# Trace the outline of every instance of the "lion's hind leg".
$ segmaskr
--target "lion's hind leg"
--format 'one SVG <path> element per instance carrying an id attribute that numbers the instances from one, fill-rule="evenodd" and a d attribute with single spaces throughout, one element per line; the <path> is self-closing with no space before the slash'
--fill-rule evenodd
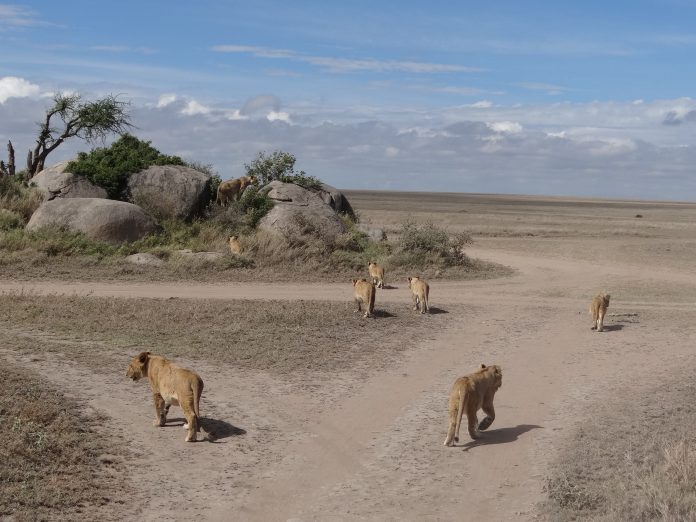
<path id="1" fill-rule="evenodd" d="M 166 417 L 169 409 L 168 405 L 165 405 L 165 401 L 160 393 L 153 392 L 153 397 L 156 413 L 156 417 L 152 425 L 160 427 L 165 425 L 166 421 Z"/>

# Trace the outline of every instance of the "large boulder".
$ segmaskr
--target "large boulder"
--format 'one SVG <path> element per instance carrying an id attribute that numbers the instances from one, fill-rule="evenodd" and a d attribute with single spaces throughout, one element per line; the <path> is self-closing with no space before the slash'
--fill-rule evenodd
<path id="1" fill-rule="evenodd" d="M 318 194 L 326 204 L 330 205 L 335 212 L 346 214 L 353 219 L 355 218 L 355 214 L 350 203 L 344 194 L 337 189 L 322 182 L 320 189 L 315 189 Z"/>
<path id="2" fill-rule="evenodd" d="M 274 207 L 259 221 L 259 228 L 280 233 L 287 237 L 300 236 L 310 234 L 320 236 L 330 241 L 335 240 L 338 235 L 346 232 L 346 227 L 331 206 L 325 202 L 320 195 L 313 191 L 291 183 L 285 183 L 278 181 L 273 181 L 262 189 L 274 203 Z"/>
<path id="3" fill-rule="evenodd" d="M 129 177 L 128 186 L 131 201 L 159 218 L 173 218 L 190 219 L 201 213 L 211 200 L 211 175 L 183 166 L 171 165 L 152 166 Z"/>
<path id="4" fill-rule="evenodd" d="M 157 226 L 156 222 L 138 206 L 130 203 L 105 199 L 93 198 L 73 198 L 69 199 L 56 199 L 44 202 L 33 214 L 26 228 L 31 231 L 46 226 L 59 226 L 71 231 L 77 231 L 85 233 L 90 238 L 116 244 L 135 241 L 156 230 Z"/>
<path id="5" fill-rule="evenodd" d="M 77 175 L 66 171 L 67 166 L 71 161 L 63 161 L 41 171 L 30 180 L 44 196 L 44 200 L 51 200 L 57 198 L 100 198 L 104 199 L 108 197 L 106 190 L 101 187 L 95 185 L 83 176 Z"/>

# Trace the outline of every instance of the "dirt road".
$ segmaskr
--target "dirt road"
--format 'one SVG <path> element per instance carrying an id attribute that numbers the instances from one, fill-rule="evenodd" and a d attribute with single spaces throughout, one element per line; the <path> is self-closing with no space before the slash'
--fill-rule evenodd
<path id="1" fill-rule="evenodd" d="M 182 429 L 173 442 L 170 430 L 153 430 L 143 419 L 151 415 L 151 406 L 143 401 L 144 392 L 117 375 L 102 375 L 98 383 L 85 382 L 79 370 L 47 355 L 31 359 L 32 365 L 69 392 L 90 398 L 87 405 L 104 413 L 142 459 L 132 478 L 148 503 L 135 514 L 145 520 L 182 520 L 196 516 L 206 520 L 295 521 L 324 520 L 537 520 L 536 504 L 543 498 L 543 479 L 558 438 L 606 382 L 629 382 L 663 363 L 665 353 L 655 347 L 668 345 L 671 365 L 690 355 L 691 345 L 678 333 L 696 302 L 693 274 L 674 271 L 660 273 L 635 263 L 595 267 L 568 258 L 551 258 L 478 248 L 473 256 L 515 267 L 516 276 L 493 281 L 432 282 L 431 304 L 443 309 L 462 304 L 468 313 L 450 314 L 448 328 L 435 333 L 388 372 L 376 374 L 358 387 L 335 386 L 301 394 L 265 374 L 194 364 L 206 380 L 205 415 L 229 421 L 228 436 L 216 444 L 184 445 Z M 186 284 L 36 283 L 0 282 L 0 291 L 132 297 L 248 299 L 351 299 L 349 285 L 270 285 L 226 283 L 219 286 Z M 502 365 L 504 380 L 496 401 L 497 419 L 479 443 L 469 442 L 465 429 L 459 447 L 444 448 L 447 394 L 454 379 L 483 363 Z M 616 286 L 631 288 L 665 283 L 691 289 L 685 298 L 629 298 L 614 294 L 605 333 L 592 332 L 586 306 L 593 293 Z M 407 303 L 410 299 L 403 283 L 399 289 L 380 291 L 377 299 Z M 596 419 L 591 419 L 588 429 L 602 429 Z M 413 317 L 428 328 L 428 317 Z"/>

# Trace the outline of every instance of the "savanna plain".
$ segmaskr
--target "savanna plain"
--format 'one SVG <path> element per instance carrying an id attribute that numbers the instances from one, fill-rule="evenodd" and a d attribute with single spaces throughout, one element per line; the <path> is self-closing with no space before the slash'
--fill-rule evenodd
<path id="1" fill-rule="evenodd" d="M 268 282 L 242 269 L 216 283 L 209 273 L 203 282 L 159 277 L 155 270 L 98 278 L 83 266 L 77 271 L 20 272 L 16 279 L 5 269 L 0 284 L 0 358 L 4 376 L 0 394 L 0 518 L 10 520 L 202 520 L 297 521 L 325 520 L 696 520 L 696 396 L 694 342 L 696 335 L 696 204 L 491 195 L 345 191 L 361 221 L 396 237 L 406 219 L 472 235 L 466 255 L 485 262 L 486 272 L 448 279 L 434 271 L 429 278 L 431 314 L 414 313 L 405 277 L 391 278 L 387 265 L 386 288 L 377 290 L 374 319 L 353 313 L 351 280 L 275 274 Z M 129 359 L 145 349 L 196 370 L 206 383 L 201 402 L 202 427 L 217 434 L 216 442 L 185 443 L 181 410 L 173 407 L 167 426 L 156 429 L 149 385 L 125 378 Z M 447 430 L 447 397 L 456 377 L 473 372 L 481 363 L 501 365 L 504 383 L 496 396 L 496 422 L 472 442 L 464 428 L 455 447 L 442 446 Z M 603 332 L 592 331 L 588 304 L 602 291 L 612 294 Z"/>

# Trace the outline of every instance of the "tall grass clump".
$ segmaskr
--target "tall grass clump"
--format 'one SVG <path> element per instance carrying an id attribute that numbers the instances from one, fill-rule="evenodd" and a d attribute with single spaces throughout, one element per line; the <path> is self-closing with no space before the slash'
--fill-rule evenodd
<path id="1" fill-rule="evenodd" d="M 34 212 L 43 202 L 43 196 L 36 188 L 29 186 L 18 176 L 6 176 L 0 177 L 0 209 L 4 210 L 2 218 L 0 216 L 0 228 L 4 230 L 15 227 L 10 225 L 17 223 L 17 217 L 21 220 L 20 226 L 26 223 Z"/>
<path id="2" fill-rule="evenodd" d="M 450 233 L 429 222 L 419 225 L 412 221 L 407 221 L 402 225 L 396 252 L 390 259 L 390 263 L 395 266 L 422 268 L 430 266 L 447 267 L 461 266 L 469 264 L 469 259 L 464 252 L 464 247 L 472 243 L 472 239 L 467 233 Z"/>

